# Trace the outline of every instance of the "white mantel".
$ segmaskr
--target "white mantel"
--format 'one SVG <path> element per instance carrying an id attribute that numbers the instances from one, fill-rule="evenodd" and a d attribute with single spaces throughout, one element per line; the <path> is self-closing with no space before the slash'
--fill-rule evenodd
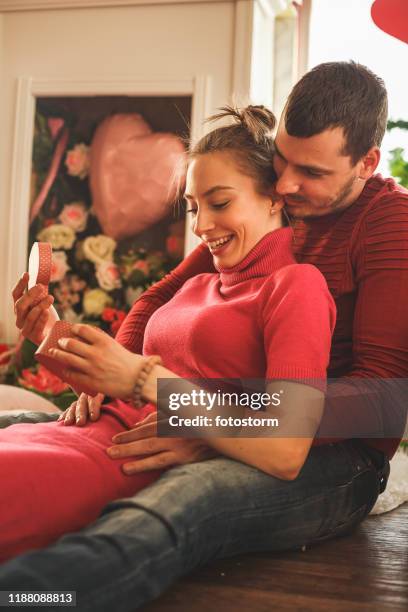
<path id="1" fill-rule="evenodd" d="M 15 337 L 14 317 L 12 311 L 11 288 L 26 267 L 31 150 L 35 97 L 41 95 L 82 95 L 127 94 L 132 95 L 189 94 L 193 96 L 192 134 L 195 139 L 202 134 L 204 117 L 227 103 L 245 104 L 250 101 L 272 106 L 275 92 L 275 73 L 286 74 L 286 86 L 280 76 L 279 91 L 289 90 L 293 79 L 293 70 L 279 71 L 279 55 L 291 68 L 296 59 L 292 38 L 282 39 L 287 48 L 276 53 L 274 32 L 276 17 L 291 6 L 291 0 L 130 0 L 0 0 L 0 129 L 2 136 L 0 140 L 0 276 L 2 290 L 0 296 L 0 340 L 12 341 Z M 287 25 L 293 33 L 296 29 L 296 22 L 291 17 Z M 192 249 L 193 241 L 189 234 L 187 248 Z"/>

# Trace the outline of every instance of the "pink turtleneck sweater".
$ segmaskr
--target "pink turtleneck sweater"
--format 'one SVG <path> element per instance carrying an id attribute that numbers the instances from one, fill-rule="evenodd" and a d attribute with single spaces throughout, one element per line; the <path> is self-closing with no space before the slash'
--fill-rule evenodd
<path id="1" fill-rule="evenodd" d="M 335 306 L 323 276 L 315 267 L 308 264 L 297 264 L 292 253 L 293 231 L 289 228 L 283 228 L 266 235 L 239 264 L 232 268 L 213 273 L 203 273 L 189 279 L 170 301 L 155 312 L 150 319 L 145 331 L 144 354 L 161 354 L 164 365 L 184 378 L 228 378 L 305 379 L 318 388 L 325 388 L 332 333 L 335 321 Z"/>

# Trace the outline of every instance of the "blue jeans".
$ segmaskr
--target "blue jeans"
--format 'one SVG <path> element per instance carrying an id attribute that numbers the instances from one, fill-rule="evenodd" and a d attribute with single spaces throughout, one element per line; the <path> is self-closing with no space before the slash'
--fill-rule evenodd
<path id="1" fill-rule="evenodd" d="M 381 453 L 368 453 L 360 443 L 348 441 L 313 448 L 298 478 L 293 481 L 283 481 L 265 474 L 256 469 L 227 458 L 221 458 L 180 466 L 168 471 L 157 481 L 131 498 L 117 500 L 109 504 L 98 521 L 79 532 L 67 535 L 49 548 L 24 554 L 0 566 L 0 590 L 77 590 L 77 609 L 81 611 L 132 611 L 157 597 L 172 583 L 195 568 L 217 559 L 254 551 L 283 551 L 317 543 L 350 532 L 368 513 L 374 504 L 381 488 L 379 472 L 386 473 L 388 462 Z"/>

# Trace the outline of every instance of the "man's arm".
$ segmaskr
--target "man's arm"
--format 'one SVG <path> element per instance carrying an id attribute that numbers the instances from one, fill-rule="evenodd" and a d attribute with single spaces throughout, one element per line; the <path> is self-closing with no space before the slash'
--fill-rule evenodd
<path id="1" fill-rule="evenodd" d="M 346 376 L 329 385 L 324 414 L 319 433 L 319 437 L 357 437 L 378 438 L 373 444 L 391 456 L 397 447 L 406 419 L 406 394 L 404 390 L 404 379 L 408 379 L 408 195 L 402 194 L 387 194 L 368 212 L 360 229 L 356 246 L 351 256 L 351 264 L 355 272 L 358 287 L 353 326 L 353 364 Z"/>

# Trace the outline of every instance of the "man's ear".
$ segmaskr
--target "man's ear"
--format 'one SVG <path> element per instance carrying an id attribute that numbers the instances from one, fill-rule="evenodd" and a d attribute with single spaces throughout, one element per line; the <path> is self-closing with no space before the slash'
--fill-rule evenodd
<path id="1" fill-rule="evenodd" d="M 373 146 L 362 158 L 358 163 L 359 164 L 358 177 L 359 178 L 365 181 L 369 179 L 374 173 L 379 163 L 381 154 L 380 155 L 380 150 L 377 146 Z"/>

